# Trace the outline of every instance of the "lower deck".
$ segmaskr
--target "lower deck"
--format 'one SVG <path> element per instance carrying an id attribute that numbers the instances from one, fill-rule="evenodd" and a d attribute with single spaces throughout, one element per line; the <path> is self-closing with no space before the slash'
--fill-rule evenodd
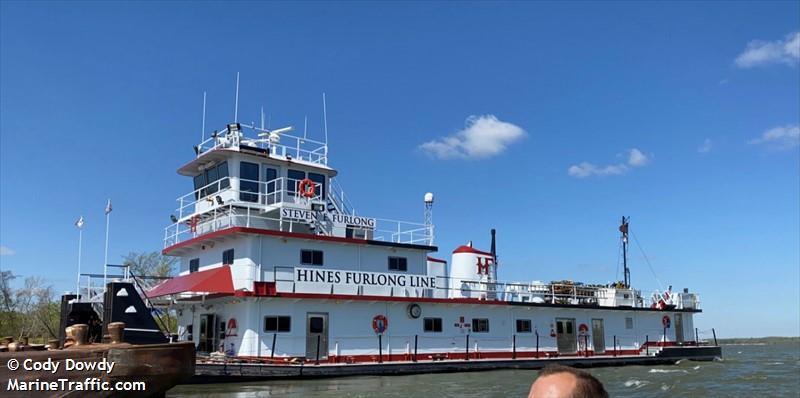
<path id="1" fill-rule="evenodd" d="M 303 378 L 319 378 L 364 375 L 399 375 L 433 373 L 482 371 L 506 369 L 539 369 L 550 364 L 558 364 L 576 367 L 601 367 L 635 365 L 670 365 L 682 360 L 709 361 L 721 358 L 722 351 L 720 346 L 701 346 L 697 347 L 666 347 L 654 356 L 624 355 L 601 355 L 585 357 L 575 356 L 545 358 L 487 359 L 434 360 L 422 359 L 415 361 L 386 362 L 365 364 L 303 363 L 288 363 L 276 364 L 240 361 L 216 363 L 197 363 L 195 376 L 188 383 L 193 384 Z"/>
<path id="2" fill-rule="evenodd" d="M 653 356 L 666 347 L 690 347 L 698 345 L 692 311 L 665 311 L 635 308 L 571 308 L 536 305 L 511 305 L 503 302 L 408 299 L 394 298 L 387 300 L 363 297 L 352 299 L 284 295 L 277 297 L 226 297 L 180 304 L 178 313 L 179 339 L 194 342 L 199 353 L 224 353 L 223 357 L 283 364 L 304 362 L 340 364 L 399 362 L 413 360 L 535 359 L 574 356 L 594 357 Z"/>

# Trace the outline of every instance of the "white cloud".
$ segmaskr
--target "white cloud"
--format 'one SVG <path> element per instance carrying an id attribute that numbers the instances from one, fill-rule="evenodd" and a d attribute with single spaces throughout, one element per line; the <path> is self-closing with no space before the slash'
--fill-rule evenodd
<path id="1" fill-rule="evenodd" d="M 475 159 L 488 158 L 500 154 L 511 144 L 521 139 L 527 135 L 526 131 L 520 127 L 511 123 L 501 121 L 493 115 L 485 115 L 481 116 L 471 116 L 467 118 L 465 128 L 452 135 L 420 144 L 419 149 L 430 155 L 441 159 L 462 158 Z"/>
<path id="2" fill-rule="evenodd" d="M 639 167 L 643 166 L 649 163 L 650 159 L 637 148 L 632 148 L 629 153 L 629 158 L 628 163 L 630 166 Z"/>
<path id="3" fill-rule="evenodd" d="M 697 152 L 700 153 L 707 153 L 711 151 L 713 147 L 712 139 L 706 138 L 703 143 L 698 147 Z"/>
<path id="4" fill-rule="evenodd" d="M 800 145 L 800 125 L 787 125 L 785 126 L 780 126 L 764 131 L 760 137 L 747 142 L 750 144 L 762 144 L 767 145 L 776 149 L 788 149 Z"/>
<path id="5" fill-rule="evenodd" d="M 768 41 L 755 40 L 751 41 L 747 44 L 746 48 L 734 61 L 737 66 L 743 68 L 748 68 L 761 65 L 781 63 L 789 65 L 797 65 L 800 60 L 800 31 L 788 34 L 784 40 Z"/>
<path id="6" fill-rule="evenodd" d="M 636 148 L 631 148 L 628 153 L 628 159 L 627 163 L 619 163 L 610 165 L 600 166 L 587 162 L 582 162 L 576 165 L 573 165 L 568 168 L 568 175 L 578 178 L 584 178 L 592 176 L 600 176 L 621 175 L 627 173 L 631 168 L 642 167 L 650 163 L 651 159 L 640 150 Z"/>
<path id="7" fill-rule="evenodd" d="M 10 256 L 15 254 L 15 251 L 9 247 L 0 245 L 0 256 Z"/>

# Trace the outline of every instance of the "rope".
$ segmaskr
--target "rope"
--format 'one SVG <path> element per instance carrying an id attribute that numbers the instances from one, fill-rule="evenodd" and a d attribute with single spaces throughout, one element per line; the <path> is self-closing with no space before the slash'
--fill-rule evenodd
<path id="1" fill-rule="evenodd" d="M 637 246 L 641 252 L 653 276 L 658 284 L 661 291 L 663 291 L 663 285 L 657 276 L 646 254 L 642 248 L 640 244 L 636 235 L 631 232 L 631 236 L 632 235 Z"/>

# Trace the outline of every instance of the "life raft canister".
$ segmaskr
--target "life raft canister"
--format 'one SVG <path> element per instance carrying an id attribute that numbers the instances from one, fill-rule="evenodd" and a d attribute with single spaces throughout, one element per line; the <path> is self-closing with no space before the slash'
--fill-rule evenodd
<path id="1" fill-rule="evenodd" d="M 308 178 L 304 178 L 304 179 L 298 182 L 298 191 L 299 195 L 308 198 L 313 198 L 316 192 L 316 188 L 314 182 Z"/>

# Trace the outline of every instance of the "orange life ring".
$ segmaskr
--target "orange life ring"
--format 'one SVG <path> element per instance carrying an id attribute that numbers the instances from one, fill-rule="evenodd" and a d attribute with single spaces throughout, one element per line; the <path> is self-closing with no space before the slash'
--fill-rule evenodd
<path id="1" fill-rule="evenodd" d="M 298 182 L 298 191 L 299 195 L 308 198 L 313 198 L 316 192 L 316 188 L 314 182 L 308 178 L 304 178 L 304 179 Z"/>

